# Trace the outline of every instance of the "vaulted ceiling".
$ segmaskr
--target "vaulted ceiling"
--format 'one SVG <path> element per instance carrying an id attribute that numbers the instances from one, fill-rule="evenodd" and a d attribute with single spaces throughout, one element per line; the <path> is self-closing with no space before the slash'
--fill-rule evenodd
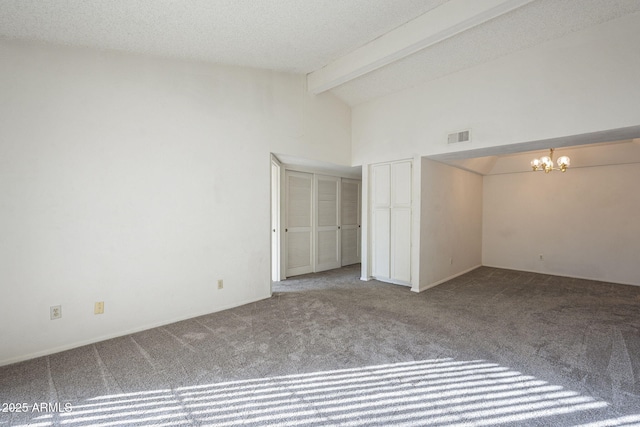
<path id="1" fill-rule="evenodd" d="M 108 0 L 0 0 L 0 38 L 25 40 L 64 45 L 94 48 L 230 65 L 245 66 L 307 75 L 308 91 L 316 94 L 329 91 L 352 106 L 450 74 L 629 14 L 637 14 L 640 26 L 640 0 Z M 480 152 L 450 153 L 434 159 L 483 174 L 514 172 L 527 169 L 526 154 L 510 153 L 508 147 L 500 147 L 497 153 Z M 616 140 L 625 142 L 608 149 L 619 155 L 608 164 L 640 162 L 640 152 L 636 133 L 616 135 L 590 136 L 584 140 L 553 141 L 556 147 Z M 300 159 L 291 159 L 284 157 L 285 162 L 323 170 L 330 166 L 319 164 L 306 164 Z M 358 173 L 349 168 L 340 173 Z"/>
<path id="2" fill-rule="evenodd" d="M 271 0 L 0 0 L 0 37 L 138 53 L 307 74 L 309 91 L 318 93 L 329 90 L 351 106 L 434 79 L 561 36 L 629 14 L 640 12 L 640 0 Z"/>

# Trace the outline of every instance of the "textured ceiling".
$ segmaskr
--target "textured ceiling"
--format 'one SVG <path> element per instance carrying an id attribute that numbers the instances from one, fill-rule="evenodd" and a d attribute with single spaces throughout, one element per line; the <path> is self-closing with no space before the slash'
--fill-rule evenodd
<path id="1" fill-rule="evenodd" d="M 85 46 L 262 68 L 305 73 L 311 72 L 441 4 L 447 0 L 0 0 L 0 37 L 27 39 L 77 46 Z"/>
<path id="2" fill-rule="evenodd" d="M 362 169 L 360 166 L 354 167 L 337 165 L 332 163 L 323 162 L 311 159 L 303 158 L 286 154 L 276 153 L 276 158 L 289 169 L 304 171 L 308 171 L 328 175 L 333 175 L 356 179 L 360 179 L 362 175 Z"/>
<path id="3" fill-rule="evenodd" d="M 0 37 L 115 50 L 301 73 L 316 71 L 423 14 L 438 11 L 437 7 L 457 0 L 0 0 Z M 334 88 L 332 92 L 351 106 L 456 72 L 588 27 L 640 11 L 640 0 L 535 0 L 530 3 L 439 42 L 404 58 Z"/>
<path id="4" fill-rule="evenodd" d="M 352 106 L 382 96 L 477 65 L 576 31 L 633 13 L 640 11 L 640 0 L 537 0 L 522 7 L 420 51 L 415 54 L 353 80 L 331 91 Z"/>

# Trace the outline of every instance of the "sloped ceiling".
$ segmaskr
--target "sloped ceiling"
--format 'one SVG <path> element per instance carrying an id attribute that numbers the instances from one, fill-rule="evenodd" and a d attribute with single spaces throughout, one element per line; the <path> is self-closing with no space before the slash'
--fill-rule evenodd
<path id="1" fill-rule="evenodd" d="M 306 74 L 309 92 L 314 93 L 331 92 L 352 106 L 447 75 L 574 32 L 631 14 L 637 17 L 640 26 L 640 0 L 258 0 L 0 0 L 0 38 L 104 49 Z M 434 159 L 483 174 L 500 173 L 520 167 L 522 155 L 502 156 L 514 152 L 503 146 L 498 153 L 466 153 L 464 160 L 449 154 Z M 627 141 L 608 148 L 619 161 L 640 158 L 637 137 L 639 128 L 626 135 L 591 135 L 582 142 L 546 141 L 526 147 L 532 149 L 609 141 Z M 322 170 L 328 165 L 307 164 L 307 160 L 290 158 L 285 162 Z M 581 152 L 575 152 L 576 161 L 590 161 Z M 358 173 L 351 170 L 342 170 L 343 174 Z"/>
<path id="2" fill-rule="evenodd" d="M 67 45 L 91 47 L 232 65 L 245 66 L 305 74 L 320 68 L 341 56 L 446 2 L 440 0 L 173 0 L 0 0 L 0 37 L 34 40 Z"/>
<path id="3" fill-rule="evenodd" d="M 469 28 L 463 32 L 442 40 L 415 53 L 350 81 L 333 89 L 333 93 L 352 106 L 432 80 L 497 58 L 598 24 L 640 11 L 640 1 L 613 0 L 535 0 L 496 17 L 487 22 Z M 640 15 L 638 21 L 640 26 Z"/>
<path id="4" fill-rule="evenodd" d="M 585 28 L 640 11 L 640 1 L 632 0 L 249 0 L 0 0 L 0 37 L 155 55 L 307 74 L 313 93 L 329 90 L 352 106 L 402 89 L 410 87 Z"/>

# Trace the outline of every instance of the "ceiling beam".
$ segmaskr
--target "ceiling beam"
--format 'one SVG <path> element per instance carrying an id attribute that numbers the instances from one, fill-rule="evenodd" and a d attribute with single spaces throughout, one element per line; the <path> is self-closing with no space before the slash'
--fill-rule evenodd
<path id="1" fill-rule="evenodd" d="M 534 0 L 451 0 L 434 9 L 374 40 L 318 70 L 307 74 L 307 88 L 310 93 L 319 94 L 410 55 L 462 32 L 529 3 Z"/>

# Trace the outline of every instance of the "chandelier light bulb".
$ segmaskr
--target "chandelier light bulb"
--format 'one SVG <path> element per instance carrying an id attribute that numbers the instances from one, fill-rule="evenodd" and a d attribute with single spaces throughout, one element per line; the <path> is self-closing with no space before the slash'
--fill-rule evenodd
<path id="1" fill-rule="evenodd" d="M 531 165 L 534 171 L 538 169 L 541 165 L 541 164 L 540 160 L 536 158 L 531 161 Z"/>
<path id="2" fill-rule="evenodd" d="M 554 150 L 553 147 L 550 151 L 549 156 L 544 156 L 539 159 L 534 159 L 530 162 L 533 171 L 542 170 L 547 174 L 553 170 L 559 170 L 565 172 L 570 164 L 570 158 L 567 156 L 561 156 L 557 161 L 558 168 L 554 168 L 553 156 Z"/>

